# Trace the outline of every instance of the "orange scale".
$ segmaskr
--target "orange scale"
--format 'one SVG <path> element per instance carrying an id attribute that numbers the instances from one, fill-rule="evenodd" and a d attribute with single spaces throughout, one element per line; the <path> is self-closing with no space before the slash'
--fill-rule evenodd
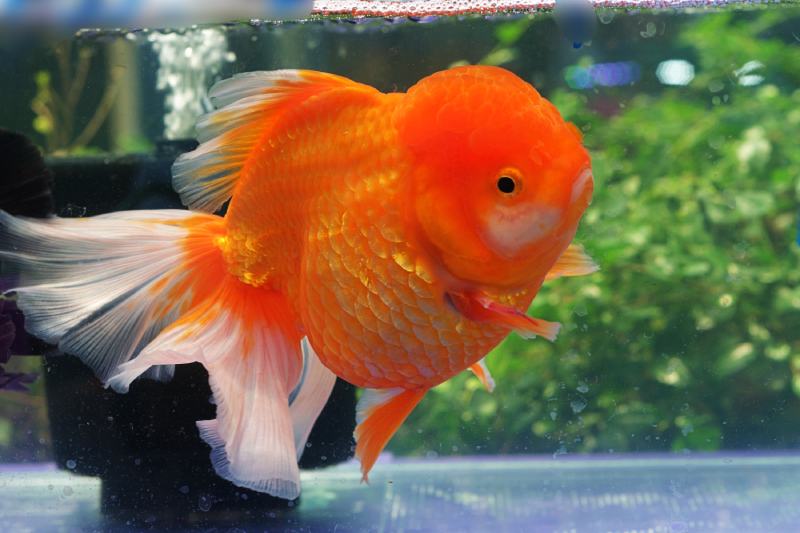
<path id="1" fill-rule="evenodd" d="M 407 319 L 403 312 L 392 309 L 390 311 L 390 318 L 395 329 L 402 331 L 409 331 L 412 325 Z"/>
<path id="2" fill-rule="evenodd" d="M 376 318 L 371 308 L 367 304 L 367 303 L 359 299 L 353 302 L 353 310 L 360 326 L 370 331 L 377 332 L 377 327 L 375 324 Z"/>
<path id="3" fill-rule="evenodd" d="M 481 358 L 483 354 L 478 352 L 471 354 L 468 352 L 459 350 L 457 351 L 449 352 L 445 358 L 440 356 L 444 354 L 436 354 L 438 360 L 442 361 L 445 374 L 452 375 L 456 374 L 464 370 L 472 363 Z"/>
<path id="4" fill-rule="evenodd" d="M 431 324 L 430 316 L 422 311 L 418 308 L 414 306 L 404 306 L 402 310 L 405 320 L 415 325 L 424 327 L 426 326 L 430 326 Z"/>
<path id="5" fill-rule="evenodd" d="M 367 293 L 367 300 L 369 308 L 371 309 L 376 317 L 387 323 L 391 323 L 391 309 L 386 304 L 380 296 L 378 290 L 382 286 L 378 283 L 374 283 L 371 288 L 371 291 Z"/>
<path id="6" fill-rule="evenodd" d="M 367 368 L 362 365 L 356 364 L 354 365 L 348 365 L 345 371 L 342 367 L 342 372 L 347 380 L 352 382 L 358 386 L 365 386 L 365 384 L 370 383 L 377 378 L 381 378 L 384 376 L 373 376 Z"/>
<path id="7" fill-rule="evenodd" d="M 400 300 L 406 309 L 416 307 L 417 297 L 405 284 L 396 283 L 392 286 L 396 287 L 394 293 L 398 300 Z M 407 279 L 407 274 L 403 272 L 402 276 L 394 275 L 391 279 L 396 280 L 401 277 L 404 283 Z"/>
<path id="8" fill-rule="evenodd" d="M 388 324 L 380 320 L 376 321 L 379 336 L 384 342 L 386 344 L 397 347 L 402 347 L 401 341 L 397 331 L 392 324 Z"/>
<path id="9" fill-rule="evenodd" d="M 358 279 L 363 269 L 364 259 L 355 253 L 350 247 L 344 249 L 342 254 L 340 256 L 345 270 L 353 277 Z"/>
<path id="10" fill-rule="evenodd" d="M 399 363 L 394 365 L 394 369 L 400 374 L 406 378 L 416 378 L 420 375 L 419 371 L 417 367 L 411 364 L 407 363 Z"/>
<path id="11" fill-rule="evenodd" d="M 427 282 L 416 274 L 416 263 L 415 265 L 415 269 L 413 274 L 409 276 L 408 281 L 408 285 L 410 289 L 416 293 L 416 294 L 426 298 L 430 298 L 431 287 L 431 283 Z"/>
<path id="12" fill-rule="evenodd" d="M 421 327 L 416 325 L 412 325 L 411 329 L 415 337 L 422 342 L 427 345 L 436 346 L 440 345 L 440 340 L 437 334 L 436 330 L 429 326 L 427 327 Z"/>
<path id="13" fill-rule="evenodd" d="M 394 367 L 389 368 L 384 368 L 384 377 L 383 382 L 397 386 L 407 383 L 405 377 L 394 369 Z"/>
<path id="14" fill-rule="evenodd" d="M 396 297 L 396 293 L 388 286 L 384 283 L 383 279 L 386 279 L 382 276 L 376 276 L 374 280 L 374 284 L 373 288 L 375 293 L 381 300 L 388 310 L 390 312 L 402 312 L 403 308 Z"/>
<path id="15" fill-rule="evenodd" d="M 419 307 L 420 311 L 430 316 L 436 316 L 443 312 L 444 310 L 443 306 L 435 301 L 431 298 L 419 297 L 416 302 L 418 307 Z"/>
<path id="16" fill-rule="evenodd" d="M 348 243 L 352 245 L 361 235 L 360 232 L 360 226 L 363 222 L 361 214 L 350 211 L 346 211 L 340 214 L 340 221 L 342 232 Z"/>
<path id="17" fill-rule="evenodd" d="M 324 235 L 321 241 L 321 245 L 324 245 L 326 238 L 330 246 L 332 251 L 336 254 L 340 256 L 346 253 L 349 253 L 349 248 L 345 239 L 341 233 L 341 229 L 338 227 L 329 227 L 324 230 Z"/>
<path id="18" fill-rule="evenodd" d="M 384 345 L 383 339 L 380 336 L 377 331 L 377 327 L 374 327 L 374 330 L 366 328 L 353 328 L 350 330 L 352 337 L 361 339 L 361 344 L 368 347 L 376 347 Z M 353 343 L 358 342 L 354 340 Z"/>
<path id="19" fill-rule="evenodd" d="M 326 308 L 334 308 L 340 310 L 345 315 L 344 320 L 348 317 L 352 320 L 357 321 L 356 311 L 351 304 L 355 296 L 353 292 L 346 287 L 333 285 L 333 289 L 335 297 L 331 302 L 326 305 Z"/>
<path id="20" fill-rule="evenodd" d="M 463 337 L 459 335 L 454 331 L 450 329 L 438 329 L 437 333 L 440 343 L 444 346 L 457 346 L 463 343 Z"/>
<path id="21" fill-rule="evenodd" d="M 416 337 L 412 331 L 402 330 L 397 332 L 400 339 L 402 347 L 409 353 L 418 352 L 424 350 L 424 346 L 423 342 Z"/>
<path id="22" fill-rule="evenodd" d="M 383 377 L 383 372 L 381 368 L 372 361 L 368 359 L 364 358 L 357 359 L 365 369 L 373 377 L 379 377 L 377 378 Z"/>

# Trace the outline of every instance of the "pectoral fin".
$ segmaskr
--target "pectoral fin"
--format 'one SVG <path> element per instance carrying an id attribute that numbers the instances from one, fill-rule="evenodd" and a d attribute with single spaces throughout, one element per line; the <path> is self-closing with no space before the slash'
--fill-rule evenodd
<path id="1" fill-rule="evenodd" d="M 471 320 L 509 328 L 524 338 L 532 338 L 536 336 L 541 336 L 551 341 L 555 340 L 561 326 L 559 323 L 533 318 L 516 308 L 498 303 L 481 293 L 460 293 L 450 292 L 447 296 L 455 309 L 464 316 Z"/>
<path id="2" fill-rule="evenodd" d="M 562 254 L 546 276 L 546 280 L 556 279 L 560 277 L 583 276 L 599 271 L 599 267 L 596 263 L 585 251 L 582 245 L 573 242 Z"/>

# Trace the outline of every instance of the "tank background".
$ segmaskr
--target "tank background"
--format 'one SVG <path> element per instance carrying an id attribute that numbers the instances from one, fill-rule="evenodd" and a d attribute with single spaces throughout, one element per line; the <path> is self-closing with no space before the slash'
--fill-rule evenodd
<path id="1" fill-rule="evenodd" d="M 498 27 L 511 21 L 520 20 L 521 16 L 461 16 L 454 20 L 445 18 L 415 22 L 404 19 L 390 23 L 382 19 L 355 21 L 340 19 L 294 23 L 231 24 L 223 27 L 236 60 L 223 66 L 219 79 L 223 79 L 237 72 L 289 68 L 305 68 L 334 72 L 374 86 L 383 91 L 404 90 L 426 75 L 448 67 L 456 61 L 479 62 L 498 44 L 495 34 Z M 595 62 L 616 61 L 621 54 L 630 58 L 629 39 L 620 37 L 640 33 L 651 20 L 661 20 L 668 15 L 628 15 L 617 12 L 610 24 L 599 24 L 595 42 L 603 44 L 575 51 L 566 41 L 549 15 L 535 15 L 533 27 L 523 35 L 514 47 L 525 52 L 502 64 L 527 78 L 545 95 L 564 85 L 563 69 L 589 49 Z M 148 41 L 151 30 L 137 30 L 128 34 L 81 32 L 73 41 L 73 59 L 81 45 L 93 48 L 95 56 L 86 84 L 86 92 L 75 111 L 78 122 L 87 121 L 93 113 L 108 81 L 109 66 L 135 68 L 140 92 L 139 121 L 143 137 L 154 143 L 163 136 L 164 97 L 155 84 L 158 60 Z M 57 78 L 57 61 L 52 49 L 57 40 L 40 40 L 36 35 L 10 41 L 0 36 L 0 72 L 14 72 L 14 76 L 0 77 L 0 91 L 7 103 L 0 107 L 0 125 L 28 134 L 43 143 L 43 139 L 31 128 L 35 115 L 29 106 L 36 92 L 34 77 L 38 71 L 49 70 Z M 634 57 L 644 68 L 661 56 L 660 49 L 668 35 L 659 34 L 656 38 L 641 38 Z M 113 133 L 113 112 L 91 146 L 102 151 L 123 152 L 125 147 Z M 132 37 L 124 43 L 135 51 L 137 66 L 122 63 L 110 53 L 111 44 L 124 39 L 126 34 Z M 661 90 L 654 77 L 646 77 L 627 93 Z M 670 32 L 684 23 L 689 15 L 669 14 Z"/>
<path id="2" fill-rule="evenodd" d="M 489 359 L 507 378 L 490 397 L 463 376 L 429 395 L 388 448 L 396 452 L 433 455 L 484 453 L 564 453 L 568 451 L 623 451 L 776 448 L 797 447 L 800 436 L 796 428 L 800 405 L 792 386 L 798 343 L 792 340 L 790 356 L 774 361 L 760 343 L 752 360 L 758 369 L 747 379 L 748 368 L 718 380 L 716 365 L 728 355 L 727 348 L 686 354 L 703 335 L 690 327 L 696 317 L 688 315 L 667 325 L 655 339 L 645 316 L 630 331 L 607 330 L 626 337 L 613 339 L 620 352 L 586 356 L 582 339 L 603 342 L 609 336 L 599 318 L 603 312 L 626 314 L 625 301 L 588 317 L 569 297 L 580 294 L 595 281 L 565 280 L 564 301 L 553 304 L 544 298 L 538 305 L 551 311 L 564 308 L 573 331 L 565 331 L 555 349 L 535 341 L 524 345 L 512 338 Z M 668 57 L 685 58 L 701 68 L 695 43 L 675 40 L 688 24 L 718 14 L 642 13 L 631 15 L 618 13 L 609 24 L 600 24 L 592 45 L 575 51 L 548 17 L 539 17 L 513 46 L 519 53 L 503 65 L 533 81 L 545 96 L 559 95 L 562 109 L 584 129 L 591 150 L 602 145 L 612 118 L 623 116 L 639 96 L 653 96 L 653 106 L 675 93 L 712 111 L 714 94 L 707 87 L 669 88 L 661 85 L 654 74 L 658 63 Z M 516 18 L 478 17 L 429 23 L 317 22 L 305 25 L 231 25 L 227 32 L 238 59 L 225 67 L 221 77 L 243 70 L 306 67 L 341 73 L 386 90 L 403 90 L 423 76 L 459 60 L 479 61 L 497 46 L 496 30 Z M 16 74 L 0 78 L 0 91 L 12 104 L 0 107 L 0 123 L 30 133 L 33 114 L 27 109 L 35 88 L 25 75 L 52 64 L 52 54 L 29 43 L 12 53 L 0 46 L 1 71 Z M 563 77 L 567 65 L 622 61 L 637 61 L 643 77 L 633 86 L 570 91 Z M 142 131 L 152 143 L 160 137 L 164 97 L 154 89 L 155 60 L 144 35 L 129 44 L 140 51 Z M 609 149 L 599 179 L 605 179 L 633 160 L 638 142 L 657 151 L 651 166 L 663 168 L 660 124 L 654 123 L 635 131 L 646 136 Z M 698 375 L 690 385 L 667 385 L 657 375 L 673 357 L 709 357 L 692 368 Z M 27 432 L 32 426 L 32 415 L 16 429 L 10 446 L 1 448 L 7 460 L 30 460 L 39 444 Z M 658 285 L 659 279 L 631 271 L 627 263 L 599 256 L 605 275 L 627 283 Z M 797 10 L 786 10 L 786 22 L 775 25 L 765 36 L 797 48 Z M 713 82 L 725 83 L 725 93 L 738 91 L 740 105 L 757 93 L 731 87 L 732 71 L 742 64 L 707 65 Z M 786 93 L 799 85 L 784 64 L 772 64 L 776 83 Z M 98 148 L 112 150 L 120 145 L 107 125 L 96 139 Z M 702 46 L 719 48 L 718 56 L 724 56 L 727 34 L 705 36 Z M 733 21 L 758 22 L 765 10 L 755 9 L 733 14 Z M 678 277 L 663 293 L 702 298 L 705 294 L 688 294 Z M 100 67 L 87 84 L 97 96 L 106 79 Z M 746 322 L 737 330 L 718 336 L 744 341 L 751 337 Z M 113 39 L 109 37 L 83 37 L 80 41 L 104 50 Z M 754 242 L 727 236 L 718 246 L 752 247 Z M 632 168 L 653 181 L 680 178 L 669 174 L 651 175 L 640 165 Z M 776 318 L 800 326 L 797 310 L 786 310 Z M 637 349 L 669 346 L 674 352 L 642 355 Z M 84 119 L 94 111 L 89 96 L 78 110 Z M 751 182 L 756 187 L 770 182 L 767 174 L 754 173 Z M 618 176 L 612 190 L 622 198 L 627 190 Z M 620 227 L 609 225 L 620 239 L 630 237 Z M 736 127 L 746 128 L 758 124 L 754 116 Z M 581 236 L 598 237 L 589 225 L 582 229 Z M 670 198 L 676 211 L 686 197 Z M 630 213 L 621 209 L 613 212 L 624 221 Z M 740 138 L 724 137 L 724 144 L 738 143 Z M 677 337 L 674 332 L 688 330 L 692 336 Z M 696 165 L 717 153 L 710 150 Z M 541 361 L 551 355 L 554 362 L 548 365 Z M 750 59 L 765 48 L 753 48 Z M 644 268 L 642 256 L 634 267 Z M 681 133 L 692 133 L 692 123 Z M 510 367 L 506 359 L 520 361 Z M 788 159 L 772 163 L 787 165 Z"/>

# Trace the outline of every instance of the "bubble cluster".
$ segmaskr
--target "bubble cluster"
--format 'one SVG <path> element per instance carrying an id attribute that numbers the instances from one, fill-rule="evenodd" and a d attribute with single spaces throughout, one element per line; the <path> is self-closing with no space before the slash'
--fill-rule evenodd
<path id="1" fill-rule="evenodd" d="M 182 33 L 166 32 L 155 32 L 149 35 L 148 39 L 158 57 L 159 65 L 157 76 L 157 88 L 165 93 L 164 137 L 168 139 L 190 138 L 194 136 L 194 128 L 198 118 L 211 109 L 207 94 L 208 87 L 217 76 L 225 64 L 235 60 L 235 55 L 228 50 L 227 36 L 222 30 L 214 28 L 195 28 Z"/>
<path id="2" fill-rule="evenodd" d="M 555 0 L 315 0 L 313 13 L 320 15 L 331 15 L 344 14 L 354 16 L 412 16 L 453 15 L 469 13 L 489 13 L 509 11 L 528 11 L 551 10 L 555 7 Z M 720 6 L 730 4 L 762 3 L 761 0 L 591 0 L 595 8 L 620 8 L 657 9 Z"/>

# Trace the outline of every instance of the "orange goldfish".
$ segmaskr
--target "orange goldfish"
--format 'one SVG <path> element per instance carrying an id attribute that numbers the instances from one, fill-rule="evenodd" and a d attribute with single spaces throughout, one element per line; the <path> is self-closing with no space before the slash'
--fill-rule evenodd
<path id="1" fill-rule="evenodd" d="M 554 339 L 559 325 L 524 314 L 546 278 L 588 274 L 597 267 L 573 240 L 580 219 L 591 199 L 593 184 L 590 161 L 578 130 L 529 84 L 501 68 L 472 66 L 445 70 L 423 79 L 405 93 L 385 93 L 336 75 L 298 70 L 247 73 L 219 83 L 209 93 L 217 110 L 198 120 L 199 148 L 178 158 L 173 168 L 174 187 L 190 210 L 129 211 L 83 219 L 27 220 L 0 213 L 0 257 L 20 265 L 27 283 L 15 291 L 32 333 L 83 359 L 107 385 L 124 392 L 138 376 L 169 380 L 175 364 L 201 362 L 207 369 L 217 408 L 216 419 L 197 422 L 218 474 L 238 485 L 289 499 L 300 495 L 297 460 L 338 376 L 366 390 L 359 403 L 355 436 L 364 479 L 396 430 L 429 389 L 470 367 L 490 389 L 495 385 L 482 358 L 510 332 Z M 230 200 L 225 217 L 213 214 Z"/>

